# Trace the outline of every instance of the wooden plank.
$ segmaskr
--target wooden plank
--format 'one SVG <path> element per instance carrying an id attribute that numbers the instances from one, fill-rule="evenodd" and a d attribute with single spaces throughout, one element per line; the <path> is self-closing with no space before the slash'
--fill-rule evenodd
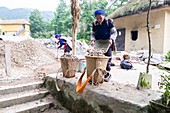
<path id="1" fill-rule="evenodd" d="M 11 75 L 11 56 L 10 45 L 5 45 L 5 65 L 6 63 L 5 67 L 6 75 L 9 76 Z"/>

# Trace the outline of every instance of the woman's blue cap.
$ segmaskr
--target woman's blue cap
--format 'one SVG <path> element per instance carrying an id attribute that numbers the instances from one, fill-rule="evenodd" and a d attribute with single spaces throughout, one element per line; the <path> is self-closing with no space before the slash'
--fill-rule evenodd
<path id="1" fill-rule="evenodd" d="M 98 14 L 105 15 L 105 11 L 101 9 L 98 9 L 100 10 L 96 10 L 94 13 L 95 18 Z"/>
<path id="2" fill-rule="evenodd" d="M 61 34 L 57 34 L 56 33 L 55 38 L 61 37 Z"/>

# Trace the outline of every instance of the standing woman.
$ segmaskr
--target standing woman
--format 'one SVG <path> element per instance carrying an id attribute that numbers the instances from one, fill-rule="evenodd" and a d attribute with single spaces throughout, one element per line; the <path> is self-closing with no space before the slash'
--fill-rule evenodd
<path id="1" fill-rule="evenodd" d="M 117 32 L 115 27 L 112 22 L 114 22 L 110 19 L 106 19 L 105 16 L 105 11 L 101 9 L 94 11 L 94 15 L 96 19 L 96 21 L 92 23 L 92 28 L 91 41 L 91 45 L 94 46 L 95 42 L 95 41 L 102 40 L 108 40 L 109 44 L 109 47 L 106 53 L 104 53 L 104 55 L 110 57 L 110 59 L 108 61 L 107 65 L 106 70 L 110 72 L 111 69 L 111 65 L 112 53 L 113 45 L 112 45 L 115 40 L 117 36 Z M 109 73 L 108 72 L 105 76 L 104 80 L 107 82 L 108 82 L 111 76 L 111 74 Z"/>

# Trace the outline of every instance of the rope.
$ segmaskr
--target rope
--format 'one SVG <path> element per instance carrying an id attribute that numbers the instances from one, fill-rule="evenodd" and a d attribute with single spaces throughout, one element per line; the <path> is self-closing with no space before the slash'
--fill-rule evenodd
<path id="1" fill-rule="evenodd" d="M 55 84 L 57 91 L 61 91 L 61 90 L 58 85 L 58 82 L 57 79 L 58 81 L 57 77 L 60 70 L 62 70 L 62 68 L 60 67 L 57 72 Z M 66 71 L 65 75 L 67 75 L 67 74 L 70 70 L 77 71 L 75 69 L 71 68 L 70 68 Z M 63 82 L 62 87 L 64 84 Z"/>
<path id="2" fill-rule="evenodd" d="M 82 74 L 79 79 L 76 87 L 76 92 L 81 93 L 83 93 L 84 89 L 89 81 L 92 79 L 92 85 L 94 85 L 94 74 L 97 70 L 98 69 L 104 69 L 105 70 L 104 68 L 100 67 L 99 67 L 95 69 L 94 70 L 92 73 L 82 85 L 82 79 L 87 69 L 86 67 L 85 67 L 82 73 Z M 107 72 L 108 71 L 106 71 L 106 72 Z"/>
<path id="3" fill-rule="evenodd" d="M 58 80 L 57 77 L 60 69 L 61 71 L 61 69 L 60 67 L 57 72 L 56 79 L 55 80 L 55 84 L 57 91 L 61 91 L 61 90 L 58 85 L 57 80 Z"/>
<path id="4" fill-rule="evenodd" d="M 77 71 L 73 68 L 70 68 L 66 71 L 65 75 L 65 77 L 70 70 Z"/>

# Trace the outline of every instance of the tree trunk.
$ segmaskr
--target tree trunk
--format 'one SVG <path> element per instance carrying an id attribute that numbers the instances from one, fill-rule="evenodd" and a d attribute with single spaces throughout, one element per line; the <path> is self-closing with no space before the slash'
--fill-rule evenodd
<path id="1" fill-rule="evenodd" d="M 151 38 L 150 33 L 151 35 L 150 30 L 150 24 L 149 26 L 150 22 L 150 17 L 151 3 L 153 1 L 149 0 L 149 7 L 147 15 L 147 30 L 148 36 L 149 50 L 148 63 L 147 61 L 146 73 L 140 73 L 138 82 L 137 87 L 137 89 L 146 89 L 144 88 L 148 89 L 152 88 L 152 76 L 153 75 L 149 74 L 149 69 L 151 54 Z"/>
<path id="2" fill-rule="evenodd" d="M 77 33 L 78 24 L 80 17 L 80 12 L 79 1 L 77 0 L 71 0 L 71 7 L 72 21 L 72 45 L 73 55 L 76 55 L 76 45 L 75 47 L 76 43 Z"/>
<path id="3" fill-rule="evenodd" d="M 151 38 L 150 33 L 151 35 L 150 28 L 150 15 L 151 5 L 152 1 L 150 0 L 149 1 L 149 7 L 147 15 L 147 29 L 148 37 L 149 49 L 149 53 L 147 65 L 146 69 L 146 73 L 149 73 L 149 68 L 151 55 Z"/>

